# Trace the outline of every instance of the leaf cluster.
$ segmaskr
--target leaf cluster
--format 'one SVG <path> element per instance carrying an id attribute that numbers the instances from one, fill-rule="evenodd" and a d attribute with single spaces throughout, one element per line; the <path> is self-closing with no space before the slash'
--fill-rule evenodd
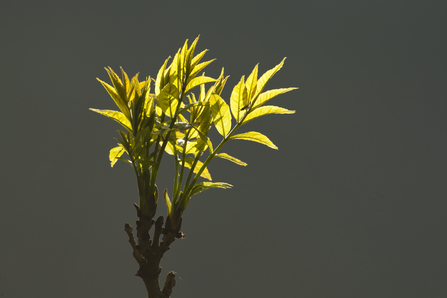
<path id="1" fill-rule="evenodd" d="M 109 156 L 112 168 L 119 159 L 131 165 L 136 174 L 140 200 L 139 210 L 145 216 L 152 218 L 155 214 L 158 202 L 158 192 L 156 180 L 161 161 L 165 152 L 174 157 L 175 163 L 174 185 L 171 199 L 166 188 L 163 194 L 167 207 L 169 219 L 166 224 L 167 228 L 177 232 L 180 228 L 182 215 L 189 203 L 192 196 L 211 188 L 228 188 L 233 185 L 222 182 L 213 182 L 207 167 L 214 157 L 222 158 L 243 166 L 247 163 L 220 151 L 227 141 L 239 139 L 257 142 L 278 149 L 265 135 L 253 131 L 236 134 L 240 127 L 250 121 L 267 114 L 291 114 L 295 111 L 264 104 L 272 98 L 297 88 L 286 88 L 264 91 L 265 85 L 283 65 L 285 58 L 277 65 L 258 78 L 258 64 L 247 78 L 243 76 L 232 91 L 228 105 L 221 95 L 228 78 L 222 69 L 220 76 L 216 79 L 200 74 L 213 60 L 201 62 L 207 50 L 194 54 L 198 38 L 189 46 L 187 41 L 177 52 L 169 65 L 170 56 L 162 65 L 155 79 L 149 77 L 140 82 L 137 74 L 131 80 L 122 68 L 120 77 L 110 68 L 106 68 L 112 85 L 98 79 L 115 102 L 120 111 L 95 109 L 90 110 L 115 120 L 123 127 L 119 131 L 118 146 L 111 149 Z M 207 133 L 213 125 L 222 138 L 220 142 L 215 148 Z M 207 90 L 206 83 L 214 83 Z M 154 83 L 154 90 L 151 94 L 151 83 Z M 199 182 L 200 177 L 206 180 Z"/>

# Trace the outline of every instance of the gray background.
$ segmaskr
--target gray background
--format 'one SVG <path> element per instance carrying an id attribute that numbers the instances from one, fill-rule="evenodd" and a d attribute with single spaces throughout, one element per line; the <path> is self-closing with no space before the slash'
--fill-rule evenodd
<path id="1" fill-rule="evenodd" d="M 446 127 L 446 8 L 442 1 L 144 1 L 3 1 L 0 14 L 1 48 L 1 120 L 0 297 L 109 297 L 146 297 L 142 281 L 134 275 L 137 268 L 122 225 L 136 221 L 132 204 L 137 198 L 136 184 L 131 167 L 119 162 L 113 170 L 109 165 L 108 150 L 115 145 L 117 123 L 91 112 L 87 108 L 114 108 L 114 104 L 95 77 L 109 81 L 103 67 L 124 68 L 131 76 L 139 71 L 142 77 L 155 75 L 167 56 L 173 55 L 185 40 L 201 35 L 197 50 L 209 49 L 205 59 L 218 58 L 206 70 L 208 75 L 217 76 L 223 66 L 230 77 L 224 95 L 227 100 L 233 86 L 259 62 L 262 73 L 288 57 L 284 66 L 267 87 L 301 87 L 271 102 L 296 111 L 295 115 L 271 116 L 251 122 L 244 130 L 257 130 L 269 136 L 280 149 L 276 151 L 256 143 L 236 141 L 223 150 L 250 164 L 245 168 L 219 159 L 209 167 L 214 179 L 236 185 L 232 190 L 211 190 L 195 197 L 185 213 L 183 229 L 188 238 L 175 242 L 163 261 L 163 278 L 170 269 L 179 273 L 173 297 L 407 297 L 446 297 L 446 194 L 447 190 Z M 166 158 L 158 184 L 161 189 L 172 186 L 172 160 Z"/>

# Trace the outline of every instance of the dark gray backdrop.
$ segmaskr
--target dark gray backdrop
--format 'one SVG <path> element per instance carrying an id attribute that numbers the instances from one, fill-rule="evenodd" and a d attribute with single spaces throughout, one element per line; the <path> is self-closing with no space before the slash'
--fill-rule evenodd
<path id="1" fill-rule="evenodd" d="M 446 291 L 446 129 L 446 5 L 438 1 L 143 1 L 6 1 L 1 7 L 1 141 L 2 147 L 0 225 L 0 297 L 110 297 L 146 297 L 142 281 L 133 275 L 137 268 L 123 229 L 124 222 L 135 223 L 133 202 L 137 200 L 136 184 L 130 167 L 121 163 L 111 170 L 107 152 L 115 143 L 117 123 L 91 112 L 87 108 L 115 108 L 112 101 L 95 78 L 108 79 L 103 67 L 123 68 L 130 74 L 155 75 L 163 62 L 188 40 L 201 36 L 197 50 L 208 48 L 207 59 L 219 59 L 206 69 L 208 75 L 217 76 L 222 66 L 230 77 L 224 95 L 226 99 L 242 74 L 248 75 L 259 61 L 262 73 L 288 56 L 284 67 L 274 78 L 267 88 L 298 86 L 299 90 L 280 96 L 271 103 L 296 110 L 296 115 L 272 116 L 252 122 L 246 129 L 264 132 L 280 148 L 278 152 L 256 143 L 237 141 L 223 150 L 249 163 L 246 168 L 218 160 L 209 167 L 214 179 L 236 185 L 232 190 L 211 190 L 195 197 L 185 214 L 183 229 L 188 238 L 175 242 L 163 262 L 163 278 L 170 269 L 179 273 L 173 297 L 445 297 Z M 168 158 L 158 184 L 160 188 L 172 187 L 171 169 L 173 162 Z"/>

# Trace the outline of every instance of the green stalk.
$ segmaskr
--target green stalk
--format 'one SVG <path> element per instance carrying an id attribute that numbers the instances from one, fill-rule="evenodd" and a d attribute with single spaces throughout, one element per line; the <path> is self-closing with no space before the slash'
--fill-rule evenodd
<path id="1" fill-rule="evenodd" d="M 174 116 L 171 120 L 170 129 L 167 133 L 165 139 L 158 155 L 157 161 L 154 167 L 153 172 L 151 179 L 150 186 L 150 192 L 155 191 L 155 184 L 158 173 L 159 167 L 166 147 L 171 133 L 179 114 L 181 103 L 184 97 L 184 95 L 185 81 L 182 84 L 181 92 L 179 95 L 179 101 Z"/>
<path id="2" fill-rule="evenodd" d="M 182 162 L 180 174 L 180 179 L 177 191 L 174 196 L 176 199 L 177 201 L 180 192 L 182 181 L 183 183 L 183 177 L 186 159 L 186 153 L 187 143 L 189 139 L 189 134 L 190 130 L 189 129 L 185 135 L 185 137 L 183 146 L 182 161 Z"/>
<path id="3" fill-rule="evenodd" d="M 198 162 L 200 157 L 203 152 L 203 151 L 204 150 L 200 151 L 195 159 L 187 178 L 187 180 L 185 184 L 185 190 L 189 184 L 190 179 L 191 181 L 192 174 L 194 173 L 193 169 L 194 170 Z M 205 168 L 203 168 L 202 173 L 204 169 Z"/>
<path id="4" fill-rule="evenodd" d="M 176 195 L 178 191 L 179 187 L 179 181 L 178 183 L 179 177 L 179 170 L 178 155 L 177 150 L 174 145 L 174 147 L 175 169 L 174 185 L 173 194 L 173 204 L 176 200 Z M 180 178 L 180 182 L 181 184 L 181 180 Z"/>

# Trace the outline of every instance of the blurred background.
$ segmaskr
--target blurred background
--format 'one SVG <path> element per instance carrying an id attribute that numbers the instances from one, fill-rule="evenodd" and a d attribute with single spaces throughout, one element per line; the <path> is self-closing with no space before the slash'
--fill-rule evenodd
<path id="1" fill-rule="evenodd" d="M 234 184 L 231 190 L 210 190 L 195 197 L 184 214 L 182 230 L 188 237 L 174 243 L 162 262 L 162 280 L 169 270 L 177 271 L 177 283 L 172 297 L 192 298 L 255 297 L 446 297 L 447 160 L 446 5 L 444 1 L 282 1 L 132 1 L 43 1 L 5 1 L 0 12 L 1 102 L 0 117 L 2 132 L 0 227 L 0 298 L 147 297 L 142 280 L 134 275 L 137 269 L 124 229 L 125 221 L 135 226 L 137 191 L 133 170 L 122 162 L 111 169 L 107 153 L 116 143 L 118 123 L 87 110 L 91 107 L 115 109 L 114 103 L 96 78 L 109 81 L 104 67 L 123 68 L 130 75 L 155 76 L 166 57 L 173 56 L 186 39 L 200 38 L 196 52 L 209 48 L 204 60 L 218 59 L 205 69 L 207 75 L 218 77 L 222 67 L 230 76 L 223 94 L 226 101 L 242 75 L 248 75 L 258 62 L 261 74 L 288 56 L 284 66 L 265 88 L 300 87 L 276 98 L 270 103 L 296 111 L 296 115 L 272 115 L 251 122 L 240 132 L 254 130 L 266 134 L 279 148 L 279 152 L 253 142 L 235 141 L 222 150 L 248 163 L 244 168 L 224 160 L 215 160 L 209 168 L 214 180 Z M 167 155 L 158 182 L 159 189 L 172 188 L 173 160 Z M 161 199 L 159 215 L 166 214 Z"/>

